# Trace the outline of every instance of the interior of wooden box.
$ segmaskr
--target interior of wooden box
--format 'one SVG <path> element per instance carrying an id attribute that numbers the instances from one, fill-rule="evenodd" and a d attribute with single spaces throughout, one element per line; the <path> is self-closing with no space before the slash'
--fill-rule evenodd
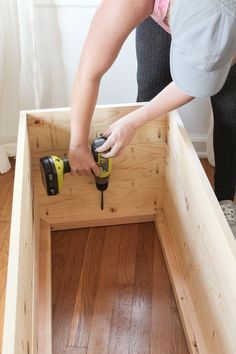
<path id="1" fill-rule="evenodd" d="M 223 353 L 226 339 L 221 336 L 223 324 L 216 319 L 215 308 L 222 306 L 221 295 L 225 288 L 226 279 L 219 279 L 216 269 L 212 268 L 212 284 L 204 273 L 205 269 L 209 264 L 209 256 L 215 267 L 218 262 L 213 256 L 222 254 L 220 243 L 215 243 L 213 238 L 216 233 L 225 243 L 225 238 L 229 233 L 226 224 L 221 225 L 218 220 L 222 218 L 218 209 L 214 210 L 214 198 L 203 171 L 187 136 L 176 115 L 171 119 L 167 116 L 160 117 L 138 130 L 131 144 L 122 155 L 113 161 L 113 168 L 108 189 L 105 193 L 105 207 L 103 212 L 100 208 L 100 195 L 95 186 L 93 176 L 73 178 L 67 174 L 62 193 L 54 197 L 47 197 L 41 183 L 38 168 L 38 160 L 41 155 L 54 154 L 66 157 L 69 140 L 69 127 L 68 112 L 51 112 L 42 115 L 28 117 L 28 125 L 33 165 L 34 192 L 40 218 L 50 224 L 53 230 L 81 227 L 155 221 L 173 283 L 190 350 L 196 352 L 210 351 Z M 93 119 L 90 140 L 102 132 L 114 121 L 137 107 L 113 107 L 108 109 L 98 108 Z M 209 206 L 208 213 L 204 211 L 202 203 Z M 215 292 L 215 297 L 210 295 L 213 287 Z M 175 271 L 180 272 L 176 279 Z M 197 314 L 195 308 L 201 309 Z M 209 215 L 211 222 L 209 226 Z"/>
<path id="2" fill-rule="evenodd" d="M 236 325 L 234 320 L 236 293 L 234 282 L 236 250 L 233 237 L 220 209 L 190 141 L 176 112 L 160 117 L 143 127 L 138 129 L 132 142 L 121 156 L 113 159 L 113 168 L 108 189 L 105 193 L 105 210 L 100 210 L 100 194 L 96 189 L 93 177 L 73 177 L 66 175 L 62 192 L 58 196 L 48 197 L 42 185 L 39 167 L 39 157 L 55 154 L 62 157 L 67 155 L 69 140 L 69 110 L 59 110 L 37 111 L 22 113 L 18 144 L 19 148 L 16 172 L 16 178 L 21 189 L 20 193 L 14 192 L 14 220 L 12 228 L 9 263 L 10 278 L 7 290 L 12 301 L 7 301 L 6 306 L 5 350 L 2 354 L 35 353 L 52 353 L 52 288 L 51 259 L 52 237 L 61 230 L 82 229 L 99 230 L 99 227 L 122 227 L 109 225 L 130 225 L 124 227 L 143 227 L 145 231 L 141 232 L 140 250 L 144 251 L 141 266 L 145 268 L 146 238 L 155 234 L 156 245 L 160 242 L 180 315 L 188 347 L 191 353 L 213 354 L 234 353 Z M 139 107 L 135 106 L 98 107 L 95 112 L 91 128 L 90 141 L 105 130 L 112 122 Z M 74 313 L 69 354 L 77 349 L 72 347 L 79 337 L 73 328 L 78 328 L 76 313 Z M 154 322 L 159 320 L 155 315 L 155 306 L 163 306 L 164 298 L 156 302 L 151 317 Z M 123 232 L 116 229 L 113 233 L 121 235 L 123 242 L 128 242 Z M 153 253 L 152 258 L 157 262 L 162 255 Z M 100 266 L 106 268 L 104 273 L 110 273 L 106 262 Z M 11 315 L 12 308 L 17 314 L 12 322 Z M 121 291 L 127 289 L 128 283 L 121 284 Z M 28 230 L 19 236 L 18 228 Z M 139 311 L 136 312 L 137 321 L 142 321 Z M 162 287 L 161 283 L 153 283 L 153 287 Z M 75 298 L 81 299 L 81 288 Z M 132 242 L 124 248 L 132 250 Z M 26 325 L 19 326 L 23 317 Z M 120 274 L 126 277 L 125 271 L 121 269 Z M 137 294 L 143 296 L 136 285 Z M 137 309 L 141 307 L 142 301 L 137 303 Z M 153 233 L 153 221 L 157 230 Z M 14 262 L 19 265 L 16 272 Z M 170 353 L 178 353 L 174 348 Z M 16 243 L 20 244 L 17 252 Z M 32 216 L 31 201 L 34 212 Z M 184 352 L 182 346 L 179 352 Z M 12 327 L 15 331 L 12 335 Z"/>
<path id="3" fill-rule="evenodd" d="M 164 176 L 165 166 L 167 126 L 167 120 L 164 116 L 142 128 L 138 130 L 131 144 L 122 155 L 113 160 L 113 169 L 110 179 L 108 190 L 104 193 L 105 201 L 104 211 L 100 209 L 100 194 L 96 189 L 93 176 L 72 178 L 70 174 L 66 174 L 62 192 L 58 195 L 50 198 L 46 195 L 42 185 L 39 170 L 39 157 L 54 154 L 62 157 L 67 155 L 69 142 L 69 112 L 50 112 L 28 117 L 28 125 L 32 156 L 35 200 L 38 206 L 40 218 L 51 224 L 54 230 L 86 226 L 95 226 L 108 224 L 153 220 L 154 213 L 163 203 L 165 188 L 165 180 Z M 105 130 L 115 120 L 134 109 L 134 107 L 126 107 L 116 108 L 97 109 L 92 124 L 91 133 L 89 139 L 91 141 Z"/>
<path id="4" fill-rule="evenodd" d="M 44 270 L 41 279 L 48 279 L 43 288 L 40 280 L 41 323 L 38 330 L 43 332 L 39 339 L 39 347 L 42 352 L 51 351 L 57 353 L 74 350 L 92 353 L 102 353 L 117 350 L 123 353 L 127 351 L 136 352 L 149 353 L 157 349 L 171 351 L 174 347 L 181 354 L 188 353 L 186 342 L 170 283 L 164 263 L 159 267 L 163 259 L 154 222 L 154 215 L 163 204 L 165 185 L 164 173 L 166 159 L 167 117 L 163 116 L 137 132 L 131 144 L 121 156 L 113 160 L 113 167 L 108 189 L 104 194 L 105 201 L 104 210 L 100 210 L 100 193 L 96 190 L 94 177 L 71 177 L 68 173 L 65 177 L 62 194 L 48 198 L 42 185 L 39 167 L 39 157 L 51 154 L 61 157 L 67 156 L 69 140 L 69 126 L 68 113 L 59 112 L 45 116 L 29 116 L 27 120 L 31 147 L 35 201 L 40 219 L 44 220 L 42 233 L 46 235 L 41 247 L 44 251 L 40 263 Z M 97 110 L 92 125 L 90 141 L 116 119 L 135 108 L 114 108 Z M 49 254 L 54 255 L 58 242 L 63 236 L 68 246 L 75 239 L 83 238 L 83 242 L 69 250 L 53 256 L 50 264 Z M 83 268 L 80 281 L 76 280 L 80 271 L 74 272 L 72 260 L 79 261 Z M 80 228 L 77 232 L 64 231 L 52 233 L 50 245 L 48 239 L 49 232 L 46 225 L 50 225 L 51 231 Z M 168 342 L 164 339 L 171 333 L 175 333 L 175 340 Z M 119 306 L 128 301 L 126 308 L 127 313 L 123 313 Z M 116 333 L 118 328 L 114 316 L 119 316 L 119 325 L 120 334 Z M 63 269 L 58 270 L 57 260 L 64 263 Z M 159 310 L 162 302 L 162 309 L 156 318 L 151 314 Z M 51 306 L 54 310 L 51 320 L 48 315 Z M 64 280 L 59 277 L 67 270 L 70 274 L 64 274 Z M 103 225 L 127 224 L 122 226 L 105 226 Z M 141 276 L 140 267 L 147 270 Z M 53 250 L 45 253 L 45 248 Z M 157 325 L 165 321 L 165 326 Z M 86 241 L 83 235 L 88 232 Z M 86 244 L 85 255 L 82 250 Z M 47 271 L 52 268 L 52 275 Z M 52 290 L 52 296 L 47 296 Z M 64 307 L 67 313 L 62 313 Z M 128 260 L 129 255 L 134 258 Z M 136 321 L 140 323 L 139 329 Z"/>

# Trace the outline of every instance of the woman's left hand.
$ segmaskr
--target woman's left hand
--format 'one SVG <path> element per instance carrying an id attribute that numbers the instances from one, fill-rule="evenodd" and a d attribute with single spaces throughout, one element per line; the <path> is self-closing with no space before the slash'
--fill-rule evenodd
<path id="1" fill-rule="evenodd" d="M 101 155 L 106 158 L 114 157 L 119 155 L 124 151 L 125 147 L 129 144 L 133 137 L 136 129 L 135 128 L 126 118 L 122 118 L 110 125 L 110 127 L 101 135 L 107 137 L 107 139 L 105 143 L 100 147 L 95 150 L 98 152 L 104 152 L 108 150 L 110 151 Z"/>

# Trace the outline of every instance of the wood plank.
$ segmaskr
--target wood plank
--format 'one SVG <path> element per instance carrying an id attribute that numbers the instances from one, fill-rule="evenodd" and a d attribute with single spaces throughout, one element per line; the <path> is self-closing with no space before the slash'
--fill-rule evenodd
<path id="1" fill-rule="evenodd" d="M 189 349 L 191 353 L 207 353 L 201 331 L 196 312 L 195 312 L 191 297 L 188 290 L 178 257 L 173 241 L 173 237 L 168 226 L 163 210 L 159 210 L 156 214 L 155 219 L 156 228 L 158 233 L 169 274 L 175 295 L 176 302 L 178 306 L 184 328 Z M 176 340 L 172 342 L 173 336 L 160 343 L 169 343 L 170 346 L 167 351 L 160 348 L 160 353 L 173 353 L 176 349 Z M 157 345 L 155 340 L 159 341 L 157 337 L 153 337 L 153 343 L 154 349 Z M 157 324 L 158 318 L 154 317 L 154 328 L 159 325 Z M 182 349 L 181 353 L 187 353 L 186 344 Z M 162 333 L 162 337 L 169 332 L 168 329 Z M 173 317 L 169 318 L 172 322 Z M 158 306 L 158 302 L 154 306 Z M 165 324 L 169 324 L 166 320 Z M 165 285 L 162 282 L 161 286 Z"/>
<path id="2" fill-rule="evenodd" d="M 39 281 L 38 318 L 38 349 L 39 353 L 52 354 L 52 305 L 51 282 L 51 234 L 50 225 L 42 221 L 41 220 L 40 227 L 40 238 L 39 265 Z"/>
<path id="3" fill-rule="evenodd" d="M 88 353 L 93 353 L 102 354 L 107 352 L 109 344 L 110 325 L 112 317 L 113 301 L 114 301 L 116 286 L 115 288 L 119 252 L 118 252 L 120 244 L 119 229 L 120 228 L 112 226 L 105 229 L 105 236 L 102 259 L 100 269 L 95 302 L 88 346 Z"/>
<path id="4" fill-rule="evenodd" d="M 121 240 L 119 253 L 118 268 L 116 282 L 116 294 L 113 309 L 110 332 L 109 341 L 108 353 L 114 354 L 123 353 L 121 354 L 129 353 L 130 332 L 132 317 L 132 309 L 136 269 L 136 256 L 139 237 L 138 232 L 139 227 L 137 223 L 133 225 L 123 225 L 120 229 L 120 240 Z"/>
<path id="5" fill-rule="evenodd" d="M 115 219 L 125 220 L 126 216 L 136 217 L 135 223 L 144 215 L 153 215 L 155 210 L 163 204 L 164 194 L 164 179 L 165 161 L 164 159 L 166 147 L 162 144 L 160 148 L 154 144 L 149 145 L 129 146 L 124 154 L 113 161 L 113 170 L 110 179 L 108 190 L 104 193 L 105 201 L 105 207 L 103 211 L 100 210 L 100 193 L 96 190 L 94 177 L 71 177 L 70 174 L 66 175 L 62 192 L 58 196 L 48 197 L 46 194 L 41 181 L 41 176 L 39 171 L 38 156 L 35 162 L 34 173 L 34 191 L 36 199 L 39 201 L 39 207 L 40 217 L 47 222 L 51 224 L 53 228 L 68 228 L 65 223 L 74 224 L 77 228 L 80 221 L 83 227 L 89 227 L 101 225 L 100 220 L 103 224 L 107 224 L 106 220 L 113 219 L 113 223 L 116 223 Z M 59 223 L 63 223 L 63 226 L 55 226 Z M 83 208 L 86 202 L 87 208 Z"/>
<path id="6" fill-rule="evenodd" d="M 79 286 L 82 268 L 83 268 L 84 256 L 87 245 L 89 231 L 87 228 L 82 230 L 72 230 L 67 232 L 64 237 L 64 232 L 52 232 L 52 283 L 53 319 L 53 353 L 63 353 L 68 344 L 70 330 L 77 293 Z"/>
<path id="7" fill-rule="evenodd" d="M 80 186 L 74 186 L 72 190 L 64 190 L 63 195 L 45 198 L 45 203 L 39 207 L 40 217 L 47 222 L 51 224 L 63 223 L 86 222 L 88 226 L 98 226 L 101 221 L 106 225 L 106 220 L 119 218 L 121 220 L 127 216 L 136 217 L 147 215 L 153 215 L 157 209 L 161 206 L 164 196 L 164 187 L 163 189 L 164 178 L 158 181 L 158 178 L 150 178 L 144 187 L 142 180 L 134 180 L 133 182 L 119 181 L 115 183 L 110 183 L 108 188 L 104 195 L 104 210 L 100 210 L 100 192 L 96 190 L 94 183 L 84 188 Z M 67 195 L 65 198 L 62 196 Z"/>
<path id="8" fill-rule="evenodd" d="M 92 319 L 93 317 L 93 312 L 97 289 L 100 266 L 103 256 L 103 248 L 105 232 L 104 228 L 100 228 L 96 229 L 90 229 L 88 239 L 87 246 L 85 252 L 83 265 L 80 282 L 80 286 L 77 293 L 76 298 L 68 343 L 69 346 L 88 347 Z"/>
<path id="9" fill-rule="evenodd" d="M 61 151 L 63 155 L 67 152 L 69 141 L 69 110 L 61 110 L 51 111 L 44 111 L 28 112 L 28 124 L 34 167 L 34 193 L 39 206 L 40 218 L 58 229 L 62 229 L 62 224 L 67 228 L 66 224 L 78 226 L 80 221 L 82 226 L 96 226 L 101 225 L 100 220 L 105 225 L 110 218 L 115 223 L 117 219 L 121 220 L 127 216 L 135 216 L 137 220 L 141 217 L 154 214 L 155 210 L 163 204 L 164 192 L 164 179 L 167 129 L 166 116 L 162 116 L 138 129 L 131 144 L 127 148 L 123 155 L 113 160 L 113 169 L 110 179 L 109 187 L 105 194 L 105 207 L 103 211 L 100 210 L 100 194 L 96 190 L 93 176 L 87 177 L 73 178 L 68 174 L 65 178 L 64 186 L 60 195 L 48 198 L 42 186 L 38 160 L 40 155 L 56 153 Z M 138 104 L 112 107 L 108 106 L 96 109 L 92 120 L 90 140 L 118 118 L 138 108 Z M 83 208 L 86 202 L 87 208 Z"/>
<path id="10" fill-rule="evenodd" d="M 56 221 L 51 224 L 51 226 L 53 231 L 62 230 L 66 230 L 83 228 L 92 227 L 98 227 L 105 226 L 118 225 L 138 223 L 149 222 L 154 220 L 154 214 L 147 211 L 146 214 L 141 214 L 134 216 L 130 215 L 120 216 L 116 216 L 108 218 L 101 218 L 101 220 L 96 220 L 98 219 L 92 220 L 93 219 L 82 221 L 76 221 L 74 217 L 70 218 L 66 221 L 63 219 L 62 221 L 57 219 L 53 221 Z"/>
<path id="11" fill-rule="evenodd" d="M 109 344 L 107 353 L 112 354 L 119 354 L 117 353 L 127 354 L 129 353 L 130 335 L 130 330 L 132 318 L 133 289 L 134 285 L 127 285 L 117 284 L 116 293 L 113 309 L 111 324 L 109 339 Z"/>
<path id="12" fill-rule="evenodd" d="M 162 255 L 161 246 L 157 234 L 154 241 L 153 270 L 153 285 L 152 308 L 152 325 L 151 348 L 151 353 L 162 354 L 162 353 L 169 354 L 176 353 L 187 354 L 189 352 L 184 334 L 177 307 L 170 282 L 175 275 L 177 270 L 174 263 L 171 270 L 170 278 L 169 279 L 166 267 L 166 262 L 164 262 L 163 253 L 165 257 L 165 250 L 170 248 L 165 247 Z M 165 236 L 168 236 L 166 230 L 162 231 L 166 224 L 161 223 L 162 219 L 156 216 L 155 221 L 157 224 L 157 229 L 161 242 Z M 157 215 L 162 215 L 160 210 Z"/>
<path id="13" fill-rule="evenodd" d="M 33 260 L 33 242 L 32 238 L 34 226 L 33 222 L 31 172 L 30 153 L 25 115 L 21 113 L 19 129 L 19 137 L 17 151 L 16 171 L 14 187 L 12 217 L 8 268 L 5 311 L 4 320 L 4 328 L 2 354 L 18 354 L 30 352 L 32 351 L 34 337 L 32 331 L 32 327 L 34 319 L 32 288 L 33 284 L 34 271 Z"/>
<path id="14" fill-rule="evenodd" d="M 197 314 L 201 335 L 197 336 L 199 331 L 194 329 L 197 347 L 204 346 L 198 350 L 202 353 L 233 353 L 236 345 L 234 333 L 236 332 L 236 323 L 234 315 L 236 311 L 236 288 L 233 281 L 236 270 L 236 244 L 231 231 L 222 211 L 202 168 L 190 141 L 178 117 L 172 115 L 169 120 L 169 131 L 168 142 L 169 148 L 166 172 L 167 193 L 164 205 L 164 210 L 170 231 L 173 235 L 174 247 L 177 253 L 176 257 L 181 261 L 181 267 L 194 308 Z M 224 262 L 218 261 L 224 259 Z"/>
<path id="15" fill-rule="evenodd" d="M 67 149 L 69 145 L 70 133 L 70 122 L 69 117 L 70 113 L 70 109 L 59 109 L 55 110 L 27 111 L 30 136 L 31 149 L 32 153 L 37 152 L 58 149 Z M 89 141 L 93 140 L 96 136 L 106 130 L 108 126 L 118 119 L 140 107 L 140 104 L 133 104 L 135 105 L 97 106 L 93 116 L 90 132 Z M 162 142 L 166 142 L 166 116 L 162 116 L 155 120 L 138 129 L 133 139 L 134 144 L 150 143 L 154 141 Z"/>
<path id="16" fill-rule="evenodd" d="M 117 276 L 117 281 L 116 279 L 118 285 L 134 285 L 135 279 L 135 272 L 136 274 L 135 265 L 136 257 L 138 241 L 138 223 L 133 225 L 125 225 L 120 229 L 121 235 L 120 234 L 121 239 L 119 257 L 118 271 Z"/>
<path id="17" fill-rule="evenodd" d="M 152 306 L 152 302 L 151 300 L 152 296 L 153 258 L 153 248 L 154 242 L 153 227 L 153 223 L 139 224 L 139 239 L 136 260 L 136 269 L 134 291 L 134 297 L 132 309 L 132 319 L 131 326 L 129 350 L 131 353 L 135 353 L 139 352 L 144 354 L 146 353 L 150 353 L 151 331 Z M 139 325 L 141 321 L 142 325 Z"/>
<path id="18" fill-rule="evenodd" d="M 64 354 L 87 354 L 87 348 L 71 347 L 66 347 Z"/>
<path id="19" fill-rule="evenodd" d="M 33 247 L 32 256 L 33 277 L 32 282 L 32 353 L 38 354 L 38 320 L 39 312 L 38 314 L 39 306 L 39 272 L 40 250 L 40 225 L 41 221 L 38 216 L 37 206 L 34 203 L 33 207 L 33 211 L 34 225 L 32 237 L 32 249 Z"/>

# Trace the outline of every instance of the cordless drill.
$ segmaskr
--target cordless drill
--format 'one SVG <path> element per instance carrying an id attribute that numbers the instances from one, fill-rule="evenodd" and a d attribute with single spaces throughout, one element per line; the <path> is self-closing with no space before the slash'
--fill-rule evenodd
<path id="1" fill-rule="evenodd" d="M 71 171 L 68 158 L 60 159 L 59 157 L 51 155 L 53 156 L 47 156 L 40 158 L 40 166 L 42 181 L 48 196 L 56 195 L 61 192 L 63 186 L 64 178 L 64 174 Z M 106 158 L 102 157 L 102 153 L 96 152 L 96 149 L 102 145 L 103 145 L 107 138 L 100 136 L 93 141 L 91 146 L 91 150 L 95 161 L 100 169 L 100 175 L 95 177 L 96 187 L 101 193 L 101 209 L 105 208 L 104 207 L 103 192 L 107 189 L 109 182 L 109 178 L 112 168 L 112 161 L 110 158 Z"/>

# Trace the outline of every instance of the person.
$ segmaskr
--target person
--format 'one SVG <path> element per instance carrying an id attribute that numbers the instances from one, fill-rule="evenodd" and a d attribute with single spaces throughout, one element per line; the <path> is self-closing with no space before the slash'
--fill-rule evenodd
<path id="1" fill-rule="evenodd" d="M 88 175 L 92 173 L 99 176 L 99 170 L 92 156 L 88 143 L 88 138 L 91 120 L 97 99 L 100 81 L 104 74 L 114 62 L 125 40 L 131 31 L 137 27 L 138 88 L 138 100 L 148 101 L 145 105 L 133 112 L 117 120 L 102 134 L 109 139 L 97 150 L 103 153 L 103 157 L 114 157 L 119 155 L 131 141 L 137 128 L 158 116 L 164 114 L 185 104 L 197 97 L 211 97 L 215 119 L 214 136 L 214 148 L 216 165 L 215 180 L 215 190 L 233 232 L 236 237 L 235 207 L 232 202 L 235 193 L 236 173 L 236 150 L 235 67 L 234 61 L 236 50 L 236 0 L 192 0 L 141 0 L 137 1 L 118 0 L 114 2 L 107 0 L 103 0 L 97 10 L 90 27 L 83 49 L 78 69 L 75 77 L 72 94 L 71 109 L 71 135 L 69 151 L 69 159 L 72 175 Z M 158 24 L 172 34 L 165 39 L 162 35 L 157 38 L 155 32 L 147 31 L 145 27 L 149 25 L 149 21 L 158 28 Z M 167 64 L 170 59 L 170 63 L 168 71 Z M 150 15 L 155 21 L 149 20 Z"/>

